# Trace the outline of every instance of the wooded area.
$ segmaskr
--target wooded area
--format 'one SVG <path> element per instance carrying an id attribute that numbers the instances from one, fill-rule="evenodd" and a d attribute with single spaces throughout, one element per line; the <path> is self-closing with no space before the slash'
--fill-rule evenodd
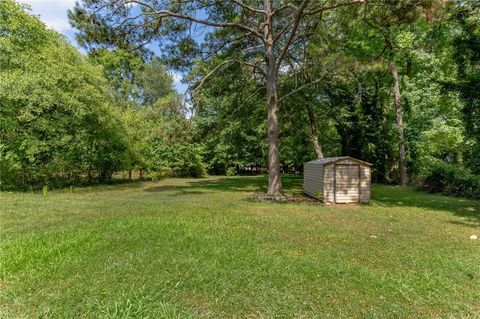
<path id="1" fill-rule="evenodd" d="M 268 172 L 268 195 L 282 195 L 281 172 L 301 171 L 302 164 L 314 158 L 346 155 L 372 163 L 372 181 L 386 183 L 424 185 L 428 190 L 477 198 L 480 192 L 480 11 L 477 1 L 422 0 L 280 1 L 211 1 L 83 0 L 69 14 L 70 23 L 78 30 L 77 41 L 85 53 L 81 53 L 56 32 L 48 28 L 24 6 L 12 0 L 1 0 L 0 5 L 0 25 L 1 185 L 4 189 L 66 186 L 111 182 L 114 173 L 123 172 L 130 176 L 133 170 L 146 180 L 172 176 L 198 177 L 207 173 L 232 175 L 242 172 Z M 174 90 L 171 71 L 183 72 L 190 88 L 184 96 Z"/>
<path id="2" fill-rule="evenodd" d="M 478 0 L 77 0 L 0 0 L 0 318 L 480 318 L 480 5 Z M 65 30 L 46 18 L 50 10 L 71 29 Z"/>

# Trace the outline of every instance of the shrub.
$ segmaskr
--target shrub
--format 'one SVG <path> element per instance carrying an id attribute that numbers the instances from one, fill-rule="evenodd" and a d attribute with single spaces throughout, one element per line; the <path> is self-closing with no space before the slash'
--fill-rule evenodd
<path id="1" fill-rule="evenodd" d="M 463 168 L 451 164 L 441 163 L 433 166 L 427 174 L 424 185 L 427 191 L 434 193 L 443 193 L 448 195 L 461 196 L 476 199 L 480 198 L 480 176 L 475 175 Z"/>
<path id="2" fill-rule="evenodd" d="M 236 169 L 233 167 L 229 167 L 226 171 L 226 176 L 235 176 L 237 173 Z"/>
<path id="3" fill-rule="evenodd" d="M 205 170 L 201 155 L 201 148 L 197 145 L 178 142 L 174 143 L 164 144 L 161 141 L 152 147 L 153 152 L 150 167 L 150 172 L 157 172 L 158 178 L 167 177 L 201 177 L 205 175 Z"/>

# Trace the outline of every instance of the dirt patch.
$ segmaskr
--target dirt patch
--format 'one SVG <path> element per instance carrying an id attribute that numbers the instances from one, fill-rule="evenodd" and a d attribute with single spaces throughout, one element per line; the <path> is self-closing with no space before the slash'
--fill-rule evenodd
<path id="1" fill-rule="evenodd" d="M 320 200 L 316 199 L 316 198 L 305 195 L 269 195 L 264 193 L 260 193 L 255 195 L 254 200 L 267 201 L 279 202 L 284 203 L 302 203 L 316 205 L 331 206 L 335 207 L 348 208 L 360 208 L 363 204 L 355 203 L 325 203 Z"/>
<path id="2" fill-rule="evenodd" d="M 294 196 L 290 195 L 270 195 L 266 194 L 262 193 L 264 194 L 257 194 L 255 198 L 261 201 L 272 201 L 276 202 L 295 203 L 306 203 L 310 204 L 323 205 L 321 201 L 311 197 L 299 195 Z"/>

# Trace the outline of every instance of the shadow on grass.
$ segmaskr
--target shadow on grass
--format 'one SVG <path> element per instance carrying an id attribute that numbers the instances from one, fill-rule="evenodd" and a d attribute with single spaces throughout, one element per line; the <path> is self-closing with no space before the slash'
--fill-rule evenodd
<path id="1" fill-rule="evenodd" d="M 189 181 L 183 185 L 162 185 L 145 188 L 144 191 L 152 192 L 173 191 L 180 191 L 178 192 L 192 194 L 196 192 L 191 189 L 201 189 L 197 193 L 202 194 L 206 192 L 213 192 L 217 191 L 222 192 L 252 192 L 265 193 L 267 190 L 267 176 L 249 176 L 247 177 L 219 177 L 214 179 L 196 180 Z M 283 176 L 282 181 L 284 188 L 287 193 L 296 192 L 300 192 L 302 185 L 302 178 L 298 176 Z"/>
<path id="2" fill-rule="evenodd" d="M 480 228 L 480 222 L 466 221 L 449 221 L 448 223 L 455 225 L 459 225 L 459 226 L 475 228 Z"/>
<path id="3" fill-rule="evenodd" d="M 477 223 L 480 222 L 480 202 L 461 198 L 428 193 L 418 189 L 376 184 L 373 186 L 372 195 L 373 195 L 372 202 L 377 205 L 391 207 L 404 207 L 421 208 L 439 211 L 446 211 L 452 214 L 466 219 L 465 223 L 472 227 L 478 227 Z M 215 177 L 211 179 L 186 181 L 186 184 L 178 185 L 162 185 L 145 188 L 144 191 L 151 192 L 176 191 L 173 195 L 178 196 L 196 194 L 200 195 L 215 192 L 246 192 L 265 193 L 267 190 L 267 176 L 249 176 L 247 177 Z M 301 195 L 303 180 L 301 176 L 287 175 L 282 177 L 282 181 L 285 192 L 290 195 Z"/>
<path id="4" fill-rule="evenodd" d="M 437 194 L 432 194 L 422 190 L 408 187 L 404 187 L 381 185 L 376 184 L 373 188 L 372 193 L 372 199 L 374 203 L 381 205 L 395 207 L 411 207 L 429 209 L 439 211 L 446 211 L 455 215 L 466 219 L 470 221 L 480 222 L 480 202 L 463 198 L 453 197 Z M 466 224 L 472 225 L 467 222 Z M 476 227 L 474 224 L 472 227 Z"/>
<path id="5" fill-rule="evenodd" d="M 263 184 L 260 178 L 232 177 L 225 177 L 216 179 L 196 180 L 188 181 L 184 184 L 180 185 L 162 185 L 145 188 L 144 191 L 152 192 L 173 191 L 178 191 L 181 193 L 187 193 L 192 194 L 194 189 L 198 189 L 203 190 L 197 192 L 201 194 L 210 191 L 230 191 L 234 192 L 243 191 L 241 192 L 261 191 Z"/>

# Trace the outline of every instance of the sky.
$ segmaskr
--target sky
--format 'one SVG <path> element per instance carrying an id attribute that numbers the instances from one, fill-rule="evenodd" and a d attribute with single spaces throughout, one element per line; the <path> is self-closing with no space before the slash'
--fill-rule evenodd
<path id="1" fill-rule="evenodd" d="M 27 4 L 31 6 L 32 12 L 35 15 L 39 16 L 42 21 L 49 27 L 66 36 L 69 41 L 76 47 L 78 48 L 75 39 L 75 34 L 76 30 L 71 27 L 68 20 L 67 13 L 68 10 L 73 8 L 76 0 L 17 0 L 21 3 Z M 181 73 L 172 72 L 175 88 L 178 92 L 183 94 L 188 86 L 181 83 L 182 77 Z"/>

